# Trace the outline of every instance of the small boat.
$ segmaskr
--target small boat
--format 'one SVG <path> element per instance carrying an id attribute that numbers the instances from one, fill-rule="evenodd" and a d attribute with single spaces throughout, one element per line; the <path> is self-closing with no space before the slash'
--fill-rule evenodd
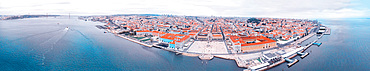
<path id="1" fill-rule="evenodd" d="M 65 30 L 69 30 L 69 27 L 66 27 Z"/>

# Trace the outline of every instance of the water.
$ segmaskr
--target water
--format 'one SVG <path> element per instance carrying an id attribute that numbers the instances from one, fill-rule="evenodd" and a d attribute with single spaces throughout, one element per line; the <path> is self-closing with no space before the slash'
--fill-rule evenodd
<path id="1" fill-rule="evenodd" d="M 238 68 L 235 61 L 216 58 L 210 61 L 204 61 L 200 60 L 196 57 L 192 57 L 177 55 L 174 53 L 155 48 L 151 48 L 145 47 L 107 33 L 102 33 L 105 31 L 96 28 L 95 25 L 103 24 L 104 23 L 92 22 L 88 22 L 79 20 L 75 17 L 68 19 L 68 17 L 59 17 L 55 18 L 37 18 L 14 20 L 10 20 L 0 21 L 0 69 L 3 70 L 130 70 L 141 71 L 156 70 L 175 71 L 181 70 L 198 71 L 202 71 L 206 70 L 211 71 L 239 71 L 243 68 Z M 286 66 L 287 62 L 269 70 L 274 71 L 286 70 L 293 71 L 299 71 L 303 70 L 308 71 L 323 71 L 321 70 L 340 71 L 346 70 L 353 71 L 368 71 L 370 64 L 369 46 L 367 45 L 369 42 L 369 19 L 325 19 L 321 22 L 332 28 L 331 35 L 322 37 L 319 41 L 324 43 L 319 47 L 313 46 L 306 51 L 311 53 L 310 55 L 303 59 L 296 57 L 294 58 L 301 60 L 296 64 L 289 68 Z M 307 41 L 310 41 L 318 38 L 316 36 Z M 69 30 L 65 30 L 66 26 L 70 28 Z M 304 42 L 304 44 L 309 42 Z"/>
<path id="2" fill-rule="evenodd" d="M 370 71 L 370 46 L 369 48 L 370 39 L 369 34 L 370 36 L 370 19 L 322 19 L 321 22 L 331 28 L 331 35 L 326 35 L 321 38 L 318 42 L 324 43 L 320 46 L 311 46 L 306 52 L 310 53 L 306 58 L 302 59 L 298 57 L 293 58 L 301 61 L 289 68 L 285 65 L 288 63 L 284 63 L 274 68 L 270 69 L 270 71 L 279 71 L 283 70 L 290 71 L 342 71 Z M 310 39 L 302 44 L 306 44 L 311 41 L 318 38 L 315 36 Z"/>
<path id="3" fill-rule="evenodd" d="M 204 61 L 200 60 L 196 57 L 192 57 L 177 55 L 174 53 L 155 48 L 148 48 L 126 40 L 108 33 L 102 33 L 105 31 L 96 28 L 95 25 L 104 24 L 97 22 L 89 22 L 78 20 L 76 16 L 68 20 L 68 17 L 62 17 L 52 18 L 36 18 L 13 20 L 8 20 L 0 21 L 0 70 L 33 70 L 31 71 L 39 70 L 128 70 L 141 71 L 156 70 L 154 71 L 163 70 L 167 71 L 182 70 L 191 70 L 195 71 L 214 70 L 219 70 L 223 71 L 230 70 L 236 71 L 237 70 L 242 70 L 242 68 L 238 68 L 235 61 L 216 58 L 210 61 Z M 69 31 L 64 29 L 69 26 Z"/>

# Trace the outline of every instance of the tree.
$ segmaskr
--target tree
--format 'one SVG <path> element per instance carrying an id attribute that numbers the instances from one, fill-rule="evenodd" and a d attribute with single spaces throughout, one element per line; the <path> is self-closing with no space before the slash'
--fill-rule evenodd
<path id="1" fill-rule="evenodd" d="M 255 18 L 251 18 L 246 21 L 249 23 L 257 23 L 257 25 L 262 21 L 260 20 Z"/>

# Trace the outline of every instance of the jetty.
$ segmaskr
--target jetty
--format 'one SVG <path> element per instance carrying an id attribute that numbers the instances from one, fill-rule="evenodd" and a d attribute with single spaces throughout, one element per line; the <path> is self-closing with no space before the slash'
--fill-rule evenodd
<path id="1" fill-rule="evenodd" d="M 317 38 L 319 39 L 325 35 L 323 34 L 319 34 L 321 35 Z"/>
<path id="2" fill-rule="evenodd" d="M 313 43 L 311 44 L 319 46 L 323 43 L 320 42 L 318 43 Z"/>
<path id="3" fill-rule="evenodd" d="M 290 67 L 298 62 L 300 60 L 296 59 L 292 60 L 288 58 L 283 58 L 286 60 L 284 61 L 290 62 L 286 65 L 289 67 Z"/>
<path id="4" fill-rule="evenodd" d="M 308 55 L 310 54 L 306 52 L 306 53 L 297 52 L 298 55 L 302 55 L 299 57 L 302 58 L 302 59 Z"/>
<path id="5" fill-rule="evenodd" d="M 202 60 L 210 60 L 214 58 L 214 56 L 209 54 L 204 54 L 197 56 Z"/>
<path id="6" fill-rule="evenodd" d="M 331 28 L 326 27 L 326 31 L 325 31 L 324 35 L 330 35 L 331 33 Z"/>
<path id="7" fill-rule="evenodd" d="M 316 42 L 318 41 L 316 40 L 312 42 L 311 43 L 306 45 L 304 48 L 304 50 L 305 50 L 311 46 Z"/>

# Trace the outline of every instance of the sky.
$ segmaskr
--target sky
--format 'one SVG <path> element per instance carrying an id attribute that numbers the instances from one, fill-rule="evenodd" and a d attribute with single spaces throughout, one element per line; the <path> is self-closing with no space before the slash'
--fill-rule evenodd
<path id="1" fill-rule="evenodd" d="M 72 15 L 101 15 L 124 14 L 168 14 L 177 15 L 200 16 L 214 16 L 237 17 L 263 17 L 286 18 L 370 18 L 370 0 L 231 0 L 165 0 L 95 0 L 97 1 L 89 0 L 4 0 L 0 2 L 0 15 L 5 15 L 46 14 L 69 15 L 69 13 Z"/>

